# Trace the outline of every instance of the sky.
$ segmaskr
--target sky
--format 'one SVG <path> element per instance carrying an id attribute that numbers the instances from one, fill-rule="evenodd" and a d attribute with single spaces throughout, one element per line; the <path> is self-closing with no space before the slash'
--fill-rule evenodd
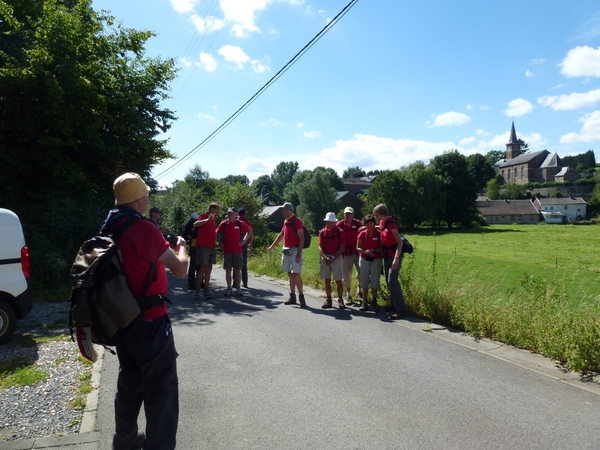
<path id="1" fill-rule="evenodd" d="M 157 33 L 146 44 L 147 57 L 173 58 L 179 70 L 177 79 L 170 85 L 170 98 L 162 103 L 178 118 L 160 139 L 168 139 L 167 147 L 178 159 L 194 151 L 183 163 L 175 158 L 153 168 L 153 175 L 163 187 L 183 178 L 195 164 L 199 165 L 214 178 L 245 174 L 250 180 L 271 172 L 279 162 L 297 161 L 301 171 L 321 166 L 334 168 L 340 176 L 346 168 L 358 166 L 367 171 L 401 168 L 419 160 L 428 163 L 430 159 L 454 148 L 464 155 L 505 149 L 513 119 L 518 137 L 527 142 L 531 151 L 546 149 L 563 157 L 593 150 L 600 162 L 600 2 L 567 0 L 443 1 L 358 0 L 330 29 L 238 116 L 202 146 L 196 148 L 262 88 L 277 73 L 352 1 L 348 0 L 93 0 L 93 9 L 109 11 L 124 27 Z"/>

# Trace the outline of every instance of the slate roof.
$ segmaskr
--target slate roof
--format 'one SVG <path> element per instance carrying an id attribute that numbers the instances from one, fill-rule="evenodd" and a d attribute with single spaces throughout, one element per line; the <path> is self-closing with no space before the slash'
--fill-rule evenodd
<path id="1" fill-rule="evenodd" d="M 540 167 L 540 168 L 553 167 L 563 167 L 564 165 L 561 160 L 557 153 L 553 153 L 548 155 Z"/>
<path id="2" fill-rule="evenodd" d="M 518 143 L 518 140 L 516 136 L 516 133 L 514 125 L 514 121 L 512 121 L 512 123 L 509 141 L 507 144 L 507 145 L 516 144 Z"/>
<path id="3" fill-rule="evenodd" d="M 528 162 L 534 159 L 544 157 L 544 158 L 549 154 L 548 150 L 540 150 L 542 151 L 533 152 L 520 155 L 515 158 L 511 159 L 506 159 L 501 162 L 497 163 L 497 166 L 501 168 L 515 165 L 519 164 L 523 164 Z"/>
<path id="4" fill-rule="evenodd" d="M 281 205 L 278 205 L 274 206 L 265 206 L 261 212 L 258 215 L 262 217 L 269 217 L 278 210 L 282 208 L 282 206 Z"/>
<path id="5" fill-rule="evenodd" d="M 549 197 L 547 198 L 538 198 L 537 201 L 543 206 L 567 205 L 582 204 L 586 204 L 586 201 L 581 197 L 569 197 L 553 198 Z"/>
<path id="6" fill-rule="evenodd" d="M 537 215 L 539 212 L 530 200 L 482 200 L 476 202 L 476 207 L 481 214 L 485 216 L 496 215 Z"/>

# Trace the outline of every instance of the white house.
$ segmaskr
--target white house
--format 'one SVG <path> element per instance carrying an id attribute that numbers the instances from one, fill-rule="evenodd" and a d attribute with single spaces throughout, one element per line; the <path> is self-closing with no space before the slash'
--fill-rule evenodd
<path id="1" fill-rule="evenodd" d="M 536 207 L 542 214 L 547 213 L 560 213 L 570 221 L 576 221 L 586 219 L 586 202 L 580 197 L 569 197 L 559 198 L 536 198 L 534 203 Z"/>

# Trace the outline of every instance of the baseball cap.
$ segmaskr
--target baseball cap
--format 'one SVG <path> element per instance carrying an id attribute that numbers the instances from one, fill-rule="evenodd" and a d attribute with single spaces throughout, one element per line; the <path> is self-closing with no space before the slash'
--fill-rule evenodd
<path id="1" fill-rule="evenodd" d="M 237 211 L 233 208 L 228 208 L 227 213 L 237 213 Z"/>
<path id="2" fill-rule="evenodd" d="M 199 216 L 197 213 L 193 213 L 190 215 L 190 219 L 194 220 L 198 220 Z"/>
<path id="3" fill-rule="evenodd" d="M 239 215 L 242 216 L 246 215 L 246 209 L 242 207 L 242 208 L 239 209 L 238 212 Z"/>
<path id="4" fill-rule="evenodd" d="M 129 172 L 118 177 L 113 184 L 113 189 L 116 197 L 115 204 L 118 205 L 128 204 L 145 196 L 150 192 L 150 189 L 138 174 Z"/>
<path id="5" fill-rule="evenodd" d="M 353 208 L 348 206 L 344 209 L 344 213 L 352 213 L 352 214 L 354 213 L 354 209 Z"/>
<path id="6" fill-rule="evenodd" d="M 324 221 L 329 222 L 337 222 L 337 219 L 335 213 L 331 212 L 328 212 L 325 217 Z"/>
<path id="7" fill-rule="evenodd" d="M 289 210 L 293 212 L 294 211 L 294 207 L 291 203 L 287 202 L 285 202 L 282 206 L 283 209 L 285 209 Z"/>
<path id="8" fill-rule="evenodd" d="M 158 213 L 162 214 L 162 212 L 159 208 L 155 207 L 151 208 L 150 211 L 151 215 L 153 213 Z"/>

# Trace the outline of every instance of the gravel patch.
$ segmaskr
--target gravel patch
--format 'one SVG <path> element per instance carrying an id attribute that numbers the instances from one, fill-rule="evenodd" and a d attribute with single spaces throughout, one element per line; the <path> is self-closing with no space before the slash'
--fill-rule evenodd
<path id="1" fill-rule="evenodd" d="M 11 387 L 0 392 L 0 442 L 44 437 L 54 435 L 78 434 L 84 410 L 73 407 L 73 402 L 77 399 L 79 386 L 81 385 L 80 376 L 85 373 L 91 373 L 92 365 L 83 363 L 78 359 L 80 354 L 76 342 L 71 342 L 68 326 L 69 302 L 34 302 L 32 311 L 26 319 L 19 321 L 15 333 L 10 341 L 0 347 L 0 363 L 15 358 L 22 359 L 48 373 L 48 377 L 32 385 Z M 33 337 L 60 337 L 60 339 L 36 344 Z"/>

